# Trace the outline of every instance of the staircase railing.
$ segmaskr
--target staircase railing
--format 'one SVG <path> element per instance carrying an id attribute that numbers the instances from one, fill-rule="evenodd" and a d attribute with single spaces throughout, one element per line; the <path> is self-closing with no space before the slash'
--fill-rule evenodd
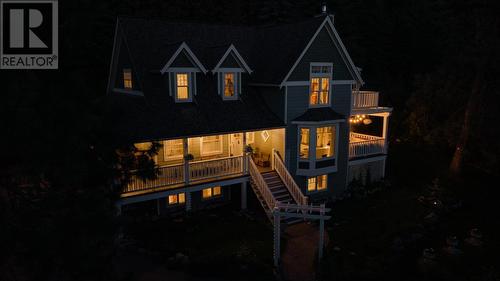
<path id="1" fill-rule="evenodd" d="M 269 209 L 269 210 L 273 210 L 275 207 L 277 202 L 259 170 L 251 157 L 249 157 L 249 168 L 248 166 L 250 176 L 254 182 L 256 187 L 260 193 Z"/>
<path id="2" fill-rule="evenodd" d="M 273 166 L 285 185 L 297 204 L 300 205 L 308 205 L 308 198 L 304 195 L 299 187 L 287 169 L 278 153 L 275 150 L 273 153 Z"/>

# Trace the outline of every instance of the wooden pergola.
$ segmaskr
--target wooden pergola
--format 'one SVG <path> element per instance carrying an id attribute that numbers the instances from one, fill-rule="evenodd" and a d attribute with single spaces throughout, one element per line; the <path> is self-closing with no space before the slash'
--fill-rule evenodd
<path id="1" fill-rule="evenodd" d="M 323 255 L 324 241 L 324 224 L 325 220 L 328 220 L 332 217 L 325 214 L 331 210 L 330 208 L 325 208 L 325 203 L 318 206 L 309 205 L 283 204 L 277 203 L 273 211 L 274 237 L 274 265 L 278 267 L 280 259 L 280 255 L 281 247 L 280 249 L 281 223 L 281 218 L 299 218 L 304 220 L 319 220 L 320 223 L 319 228 L 319 239 L 318 258 L 322 259 Z"/>

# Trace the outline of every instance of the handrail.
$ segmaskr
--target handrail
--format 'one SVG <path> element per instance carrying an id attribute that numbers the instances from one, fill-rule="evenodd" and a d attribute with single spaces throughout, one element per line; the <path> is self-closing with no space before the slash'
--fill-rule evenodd
<path id="1" fill-rule="evenodd" d="M 367 155 L 385 153 L 386 149 L 385 144 L 385 139 L 381 138 L 381 139 L 363 141 L 355 142 L 350 142 L 349 145 L 349 157 L 365 156 Z"/>
<path id="2" fill-rule="evenodd" d="M 379 92 L 371 91 L 353 91 L 353 98 L 352 100 L 353 104 L 353 108 L 363 108 L 376 107 L 378 106 L 379 98 Z"/>
<path id="3" fill-rule="evenodd" d="M 273 210 L 276 206 L 277 202 L 259 170 L 251 157 L 249 157 L 249 173 L 257 188 L 266 203 L 267 207 L 268 205 L 269 210 Z"/>
<path id="4" fill-rule="evenodd" d="M 273 166 L 276 171 L 285 185 L 297 204 L 302 205 L 307 205 L 308 199 L 302 192 L 291 175 L 287 169 L 278 153 L 274 150 L 273 161 Z"/>
<path id="5" fill-rule="evenodd" d="M 359 139 L 368 140 L 375 140 L 384 139 L 381 137 L 375 136 L 363 134 L 360 133 L 350 132 L 350 137 L 359 138 Z M 353 142 L 360 142 L 358 141 L 350 141 Z"/>

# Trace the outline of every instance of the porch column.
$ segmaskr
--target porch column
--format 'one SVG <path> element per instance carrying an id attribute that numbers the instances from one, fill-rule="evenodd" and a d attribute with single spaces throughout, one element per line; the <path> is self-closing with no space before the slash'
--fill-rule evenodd
<path id="1" fill-rule="evenodd" d="M 248 161 L 247 163 L 248 157 L 248 153 L 246 151 L 247 141 L 246 136 L 246 132 L 243 132 L 243 152 L 242 151 L 243 159 L 243 174 L 247 174 L 248 170 Z"/>
<path id="2" fill-rule="evenodd" d="M 383 130 L 384 146 L 384 153 L 387 153 L 387 149 L 388 139 L 387 140 L 388 132 L 388 120 L 389 114 L 384 114 L 383 118 Z"/>
<path id="3" fill-rule="evenodd" d="M 280 254 L 280 219 L 279 208 L 276 207 L 273 211 L 274 221 L 274 266 L 277 267 L 279 266 Z"/>
<path id="4" fill-rule="evenodd" d="M 321 204 L 321 209 L 320 213 L 321 217 L 320 218 L 319 237 L 319 245 L 318 252 L 319 260 L 321 260 L 323 256 L 324 240 L 324 220 L 323 216 L 325 215 L 325 204 Z"/>
<path id="5" fill-rule="evenodd" d="M 121 203 L 117 202 L 116 204 L 115 202 L 115 211 L 116 216 L 120 216 L 122 212 L 122 207 Z"/>
<path id="6" fill-rule="evenodd" d="M 191 192 L 185 192 L 185 207 L 187 212 L 189 212 L 191 209 L 192 208 L 191 203 Z"/>
<path id="7" fill-rule="evenodd" d="M 188 150 L 188 140 L 189 139 L 185 138 L 183 140 L 183 147 L 184 173 L 184 181 L 185 185 L 188 185 L 189 183 L 189 169 Z"/>
<path id="8" fill-rule="evenodd" d="M 247 208 L 247 181 L 244 181 L 241 185 L 241 208 L 242 210 L 246 210 Z"/>

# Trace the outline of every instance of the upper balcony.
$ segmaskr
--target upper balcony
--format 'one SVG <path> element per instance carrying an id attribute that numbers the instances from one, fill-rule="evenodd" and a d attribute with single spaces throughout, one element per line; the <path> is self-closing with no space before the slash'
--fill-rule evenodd
<path id="1" fill-rule="evenodd" d="M 392 108 L 379 106 L 379 92 L 373 91 L 352 91 L 352 115 L 363 114 L 377 113 L 384 112 L 388 112 L 392 111 Z"/>

